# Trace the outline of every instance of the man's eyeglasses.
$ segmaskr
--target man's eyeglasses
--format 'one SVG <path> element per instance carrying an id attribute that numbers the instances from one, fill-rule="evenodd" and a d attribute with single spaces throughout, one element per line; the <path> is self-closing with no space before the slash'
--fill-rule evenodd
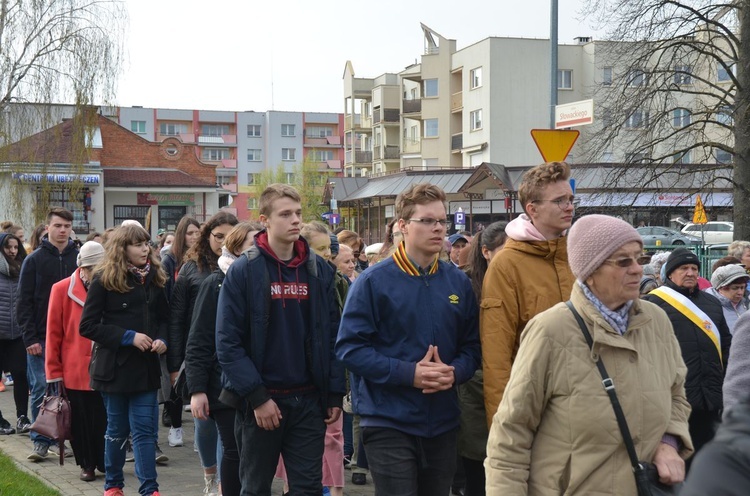
<path id="1" fill-rule="evenodd" d="M 640 255 L 636 257 L 623 257 L 615 259 L 608 259 L 604 260 L 604 262 L 617 267 L 622 268 L 628 268 L 633 265 L 633 263 L 640 265 L 644 265 L 649 262 L 650 258 L 651 257 Z"/>
<path id="2" fill-rule="evenodd" d="M 442 227 L 446 227 L 449 221 L 446 219 L 421 218 L 410 218 L 409 221 L 412 222 L 416 222 L 423 225 L 431 227 L 435 227 L 438 223 Z"/>
<path id="3" fill-rule="evenodd" d="M 218 241 L 220 242 L 224 240 L 226 236 L 225 234 L 219 233 L 218 234 L 211 232 L 210 234 Z"/>
<path id="4" fill-rule="evenodd" d="M 567 198 L 561 198 L 549 200 L 535 200 L 531 202 L 533 203 L 548 202 L 557 205 L 558 209 L 564 210 L 572 205 L 575 209 L 581 201 L 574 196 Z"/>

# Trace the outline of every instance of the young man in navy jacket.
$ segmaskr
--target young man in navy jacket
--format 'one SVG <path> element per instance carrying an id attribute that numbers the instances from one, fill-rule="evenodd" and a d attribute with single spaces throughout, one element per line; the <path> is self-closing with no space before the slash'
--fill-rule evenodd
<path id="1" fill-rule="evenodd" d="M 354 377 L 351 384 L 353 408 L 361 417 L 362 437 L 377 494 L 439 495 L 449 493 L 456 466 L 456 439 L 460 414 L 455 386 L 470 379 L 479 365 L 481 356 L 478 329 L 478 306 L 468 277 L 452 264 L 440 261 L 438 256 L 443 246 L 447 221 L 444 192 L 437 186 L 425 183 L 412 186 L 399 195 L 395 203 L 399 229 L 404 235 L 404 240 L 392 257 L 369 268 L 361 274 L 351 288 L 343 312 L 335 353 Z"/>
<path id="2" fill-rule="evenodd" d="M 47 232 L 39 247 L 24 260 L 20 273 L 18 290 L 19 294 L 17 310 L 18 323 L 22 330 L 24 343 L 27 351 L 27 374 L 31 391 L 31 420 L 35 422 L 46 388 L 45 357 L 46 330 L 48 307 L 52 286 L 57 282 L 70 276 L 77 267 L 78 248 L 69 238 L 72 231 L 73 213 L 60 207 L 53 207 L 48 213 L 46 226 Z M 37 462 L 46 459 L 51 440 L 33 431 L 29 435 L 34 444 L 33 449 L 27 459 Z"/>
<path id="3" fill-rule="evenodd" d="M 294 187 L 273 183 L 265 189 L 260 198 L 260 221 L 266 228 L 255 236 L 255 245 L 236 260 L 227 272 L 219 297 L 217 317 L 217 356 L 223 371 L 221 400 L 237 409 L 238 443 L 240 450 L 240 475 L 243 495 L 269 496 L 279 454 L 283 455 L 291 495 L 321 495 L 322 462 L 326 424 L 335 422 L 340 414 L 345 387 L 343 368 L 335 359 L 333 349 L 339 322 L 338 309 L 334 293 L 334 271 L 327 262 L 313 253 L 304 239 L 300 237 L 301 199 Z"/>

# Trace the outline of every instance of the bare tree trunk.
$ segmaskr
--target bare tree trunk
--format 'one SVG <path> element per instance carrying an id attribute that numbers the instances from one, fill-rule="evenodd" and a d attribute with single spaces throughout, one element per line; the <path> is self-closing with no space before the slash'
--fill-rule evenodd
<path id="1" fill-rule="evenodd" d="M 750 67 L 750 2 L 742 0 L 743 8 L 739 9 L 740 33 L 740 45 L 738 49 L 737 77 L 739 83 L 736 91 L 735 102 L 734 153 L 734 218 L 735 226 L 734 239 L 739 240 L 750 240 L 750 197 L 748 193 L 750 182 L 750 108 L 748 104 L 748 94 L 745 90 L 749 87 Z"/>

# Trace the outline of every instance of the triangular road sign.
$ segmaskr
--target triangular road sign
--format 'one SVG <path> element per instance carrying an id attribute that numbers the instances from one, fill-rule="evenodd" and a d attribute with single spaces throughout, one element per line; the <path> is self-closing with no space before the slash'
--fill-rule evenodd
<path id="1" fill-rule="evenodd" d="M 694 213 L 692 222 L 695 224 L 705 224 L 708 222 L 706 212 L 700 196 L 701 195 L 696 195 L 696 201 Z"/>
<path id="2" fill-rule="evenodd" d="M 565 161 L 580 133 L 578 130 L 561 130 L 539 129 L 532 129 L 531 135 L 545 162 Z"/>

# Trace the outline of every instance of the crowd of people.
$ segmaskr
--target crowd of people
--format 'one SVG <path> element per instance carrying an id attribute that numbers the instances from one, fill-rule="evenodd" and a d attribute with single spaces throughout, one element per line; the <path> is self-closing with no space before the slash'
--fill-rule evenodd
<path id="1" fill-rule="evenodd" d="M 641 461 L 654 464 L 661 484 L 683 486 L 684 494 L 746 494 L 749 490 L 747 438 L 750 380 L 750 313 L 748 309 L 750 242 L 736 241 L 706 280 L 700 277 L 701 259 L 687 249 L 649 255 L 636 229 L 622 219 L 596 214 L 576 218 L 568 164 L 554 161 L 531 169 L 523 176 L 518 195 L 525 212 L 511 222 L 495 222 L 474 233 L 462 231 L 447 236 L 446 194 L 434 184 L 414 184 L 399 195 L 383 242 L 367 246 L 357 233 L 304 219 L 299 192 L 289 185 L 270 184 L 259 198 L 259 221 L 243 222 L 223 210 L 202 223 L 186 215 L 171 232 L 159 228 L 156 240 L 135 220 L 87 237 L 85 244 L 73 241 L 71 212 L 55 207 L 27 241 L 22 227 L 6 221 L 0 234 L 0 369 L 13 379 L 16 426 L 0 415 L 0 434 L 31 433 L 30 461 L 45 461 L 50 450 L 68 457 L 70 450 L 32 430 L 44 393 L 64 384 L 72 409 L 72 451 L 84 482 L 104 473 L 104 496 L 122 496 L 124 463 L 134 460 L 140 495 L 158 496 L 157 464 L 168 457 L 158 445 L 158 422 L 169 427 L 168 446 L 184 446 L 182 417 L 186 408 L 194 419 L 196 448 L 207 495 L 270 495 L 274 477 L 284 480 L 284 495 L 344 495 L 346 467 L 354 484 L 374 483 L 376 495 L 637 494 L 630 444 Z M 720 472 L 720 478 L 699 475 Z"/>

